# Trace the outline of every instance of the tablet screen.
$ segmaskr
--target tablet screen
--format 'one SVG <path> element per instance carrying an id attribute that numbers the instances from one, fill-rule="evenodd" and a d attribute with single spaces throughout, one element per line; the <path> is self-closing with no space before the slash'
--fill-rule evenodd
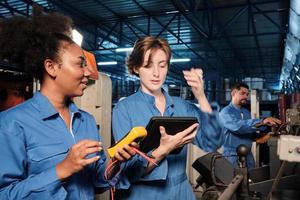
<path id="1" fill-rule="evenodd" d="M 161 135 L 159 129 L 160 126 L 164 126 L 166 130 L 167 134 L 173 135 L 184 130 L 190 126 L 196 123 L 198 123 L 198 121 L 196 117 L 172 117 L 156 116 L 151 118 L 147 126 L 146 125 L 147 135 L 140 143 L 140 149 L 144 152 L 148 152 L 158 147 L 160 142 L 160 139 Z M 182 148 L 183 147 L 176 149 L 170 153 L 176 154 L 180 152 Z"/>

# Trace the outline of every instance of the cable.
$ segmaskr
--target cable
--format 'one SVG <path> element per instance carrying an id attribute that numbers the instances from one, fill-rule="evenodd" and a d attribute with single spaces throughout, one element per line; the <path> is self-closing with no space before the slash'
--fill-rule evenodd
<path id="1" fill-rule="evenodd" d="M 135 147 L 131 147 L 134 151 L 145 159 L 149 162 L 150 162 L 155 165 L 158 166 L 157 162 L 156 164 L 154 160 L 154 159 L 150 157 L 136 148 Z"/>
<path id="2" fill-rule="evenodd" d="M 113 161 L 107 165 L 105 170 L 104 175 L 105 179 L 108 180 L 108 175 L 117 165 L 119 161 L 117 160 L 115 160 Z M 147 155 L 136 148 L 131 146 L 131 147 L 136 153 L 137 154 L 138 154 L 149 162 L 153 163 L 154 165 L 158 166 L 157 162 L 156 164 L 154 160 L 154 159 L 148 156 Z M 115 189 L 115 185 L 112 187 L 110 187 L 111 200 L 114 200 Z M 118 172 L 113 176 L 116 177 L 121 173 L 121 170 L 122 172 L 121 167 Z"/>
<path id="3" fill-rule="evenodd" d="M 117 166 L 118 160 L 116 160 L 112 161 L 108 166 L 107 164 L 104 174 L 105 179 L 108 180 L 108 173 L 112 171 L 110 170 L 112 170 Z M 115 189 L 115 185 L 112 187 L 110 187 L 111 200 L 114 200 Z M 121 172 L 121 167 L 118 172 L 114 175 L 114 177 L 118 176 Z"/>

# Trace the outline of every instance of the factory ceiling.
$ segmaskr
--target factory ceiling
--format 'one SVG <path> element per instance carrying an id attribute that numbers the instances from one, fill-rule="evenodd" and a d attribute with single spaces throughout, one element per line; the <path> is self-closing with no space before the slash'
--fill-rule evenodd
<path id="1" fill-rule="evenodd" d="M 37 0 L 3 0 L 0 4 L 0 17 L 7 18 L 13 15 L 20 15 L 31 16 L 32 6 L 35 2 L 48 12 L 54 10 L 66 14 L 72 18 L 78 31 L 84 35 L 82 47 L 95 53 L 98 62 L 111 61 L 116 61 L 116 65 L 109 65 L 99 66 L 100 71 L 105 72 L 113 77 L 121 77 L 131 79 L 126 70 L 125 62 L 128 52 L 120 52 L 118 48 L 129 48 L 133 46 L 135 40 L 146 35 L 151 35 L 167 39 L 172 47 L 173 59 L 191 59 L 187 62 L 172 62 L 168 79 L 168 83 L 184 84 L 183 77 L 181 71 L 193 67 L 203 67 L 207 79 L 219 82 L 224 78 L 229 78 L 233 81 L 241 80 L 246 77 L 257 77 L 265 79 L 265 86 L 269 88 L 278 89 L 284 50 L 284 42 L 288 28 L 287 26 L 290 6 L 288 0 L 161 0 Z"/>

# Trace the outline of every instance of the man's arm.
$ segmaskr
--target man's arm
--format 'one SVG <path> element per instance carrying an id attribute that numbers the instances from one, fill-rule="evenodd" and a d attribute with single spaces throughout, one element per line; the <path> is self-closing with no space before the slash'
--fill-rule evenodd
<path id="1" fill-rule="evenodd" d="M 255 132 L 260 129 L 258 127 L 254 126 L 259 123 L 263 123 L 261 119 L 241 119 L 234 113 L 229 110 L 222 110 L 220 113 L 220 119 L 224 127 L 230 131 L 235 133 L 236 134 L 247 134 Z"/>

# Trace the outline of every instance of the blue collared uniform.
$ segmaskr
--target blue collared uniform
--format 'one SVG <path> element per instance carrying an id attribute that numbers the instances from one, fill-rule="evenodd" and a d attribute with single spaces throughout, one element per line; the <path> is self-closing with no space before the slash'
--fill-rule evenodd
<path id="1" fill-rule="evenodd" d="M 31 99 L 13 108 L 1 113 L 0 120 L 0 158 L 1 162 L 0 167 L 0 199 L 3 200 L 9 199 L 13 200 L 18 199 L 55 199 L 59 200 L 68 199 L 72 200 L 77 199 L 86 200 L 90 200 L 94 199 L 94 186 L 101 187 L 108 187 L 107 183 L 103 180 L 105 156 L 103 152 L 99 152 L 100 159 L 95 163 L 89 165 L 83 170 L 73 175 L 64 181 L 60 181 L 56 174 L 56 165 L 65 158 L 70 148 L 76 143 L 82 140 L 87 139 L 100 141 L 100 139 L 94 118 L 89 114 L 77 108 L 73 102 L 69 103 L 69 108 L 71 115 L 71 127 L 69 131 L 62 118 L 46 97 L 38 91 Z"/>
<path id="2" fill-rule="evenodd" d="M 122 172 L 123 176 L 120 181 L 119 187 L 127 189 L 121 193 L 121 199 L 132 199 L 136 200 L 145 199 L 165 199 L 180 200 L 185 199 L 190 200 L 194 200 L 195 197 L 186 175 L 187 147 L 186 145 L 179 154 L 170 154 L 160 162 L 158 167 L 156 167 L 149 173 L 145 175 L 144 170 L 147 166 L 147 162 L 143 159 L 137 156 L 127 163 Z M 166 101 L 166 107 L 163 116 L 194 116 L 198 118 L 199 126 L 197 134 L 193 143 L 208 152 L 214 151 L 222 145 L 223 140 L 222 129 L 218 119 L 218 113 L 211 114 L 203 112 L 194 105 L 178 97 L 172 97 L 163 91 Z M 117 104 L 113 111 L 113 131 L 115 140 L 119 140 L 134 127 L 138 126 L 142 126 L 146 127 L 151 117 L 161 115 L 155 104 L 155 100 L 154 96 L 149 95 L 139 90 L 138 92 L 124 99 Z"/>
<path id="3" fill-rule="evenodd" d="M 247 109 L 243 108 L 238 108 L 234 106 L 231 101 L 230 104 L 223 108 L 220 114 L 220 119 L 224 127 L 225 141 L 223 145 L 224 149 L 224 156 L 237 168 L 237 157 L 232 155 L 236 155 L 236 148 L 241 144 L 245 144 L 251 151 L 252 143 L 253 139 L 257 137 L 258 135 L 256 132 L 260 130 L 265 130 L 266 127 L 255 128 L 255 125 L 263 121 L 259 119 L 251 119 L 251 113 Z M 249 153 L 247 157 L 247 165 L 248 169 L 254 169 L 255 165 L 254 159 L 252 153 Z"/>

